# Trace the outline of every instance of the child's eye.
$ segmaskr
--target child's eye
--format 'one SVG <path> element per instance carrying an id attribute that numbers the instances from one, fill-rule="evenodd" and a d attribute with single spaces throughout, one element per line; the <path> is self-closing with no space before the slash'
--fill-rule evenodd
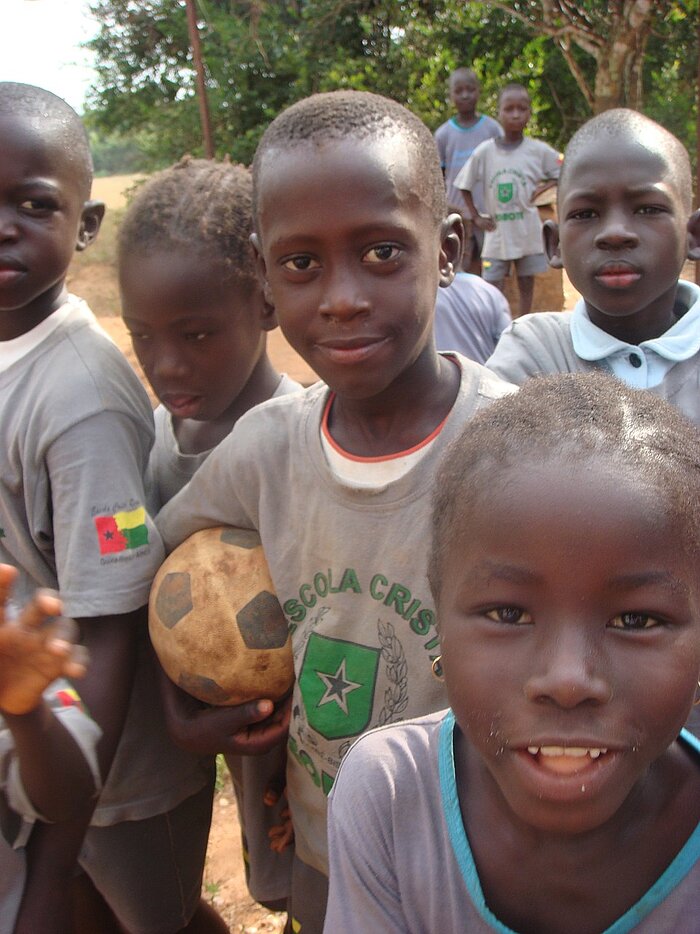
<path id="1" fill-rule="evenodd" d="M 54 203 L 44 199 L 27 199 L 20 203 L 20 210 L 33 214 L 44 213 L 48 213 L 57 209 Z"/>
<path id="2" fill-rule="evenodd" d="M 202 341 L 208 336 L 206 332 L 191 332 L 184 335 L 186 341 L 198 342 Z"/>
<path id="3" fill-rule="evenodd" d="M 583 209 L 577 210 L 570 212 L 567 216 L 566 220 L 583 220 L 590 219 L 596 216 L 595 211 L 591 208 L 587 208 Z"/>
<path id="4" fill-rule="evenodd" d="M 637 612 L 628 612 L 617 615 L 610 622 L 610 628 L 626 630 L 640 630 L 653 628 L 661 624 L 658 619 L 645 613 Z"/>
<path id="5" fill-rule="evenodd" d="M 488 610 L 485 614 L 488 619 L 498 622 L 513 625 L 522 625 L 532 623 L 532 618 L 530 614 L 518 607 L 510 606 L 501 606 Z"/>
<path id="6" fill-rule="evenodd" d="M 636 214 L 647 215 L 655 215 L 663 213 L 666 213 L 665 209 L 660 206 L 656 205 L 644 205 L 636 209 Z"/>
<path id="7" fill-rule="evenodd" d="M 399 248 L 391 244 L 380 244 L 369 249 L 362 257 L 363 261 L 374 264 L 381 263 L 385 263 L 397 259 L 401 252 Z"/>
<path id="8" fill-rule="evenodd" d="M 128 329 L 127 333 L 129 337 L 132 341 L 145 341 L 149 339 L 147 334 L 141 332 L 137 332 L 129 330 Z"/>
<path id="9" fill-rule="evenodd" d="M 284 261 L 282 265 L 285 268 L 297 271 L 307 271 L 311 269 L 318 268 L 320 264 L 309 255 L 301 254 L 303 255 L 294 256 Z"/>

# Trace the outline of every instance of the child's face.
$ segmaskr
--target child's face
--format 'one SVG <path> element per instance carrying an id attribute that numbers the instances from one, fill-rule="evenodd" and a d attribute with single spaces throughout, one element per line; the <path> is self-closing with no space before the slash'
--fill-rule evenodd
<path id="1" fill-rule="evenodd" d="M 413 157 L 403 139 L 362 141 L 346 140 L 329 142 L 321 147 L 297 146 L 262 163 L 258 215 L 259 238 L 254 238 L 263 277 L 284 334 L 292 346 L 330 387 L 343 396 L 360 399 L 374 398 L 401 377 L 408 379 L 426 359 L 435 357 L 432 329 L 436 288 L 442 279 L 449 281 L 460 251 L 460 231 L 454 224 L 438 224 L 428 204 L 418 198 L 413 177 Z"/>
<path id="2" fill-rule="evenodd" d="M 524 90 L 514 89 L 503 92 L 499 102 L 498 119 L 501 124 L 506 135 L 521 135 L 529 121 L 531 113 L 529 96 Z"/>
<path id="3" fill-rule="evenodd" d="M 51 131 L 39 130 L 31 120 L 13 116 L 0 116 L 0 334 L 5 339 L 24 333 L 42 320 L 60 305 L 65 275 L 75 249 L 84 247 L 97 234 L 104 207 L 95 203 L 85 203 L 86 194 L 79 169 L 67 157 L 62 147 L 52 139 Z"/>
<path id="4" fill-rule="evenodd" d="M 592 321 L 606 331 L 610 319 L 637 315 L 647 320 L 651 328 L 661 314 L 665 325 L 674 299 L 678 277 L 688 251 L 687 210 L 665 156 L 641 145 L 634 138 L 606 140 L 604 146 L 591 141 L 576 153 L 574 165 L 568 167 L 564 188 L 559 194 L 559 255 L 574 286 L 583 296 Z"/>
<path id="5" fill-rule="evenodd" d="M 264 330 L 274 327 L 274 318 L 265 308 L 260 289 L 256 284 L 225 276 L 221 266 L 187 252 L 170 251 L 141 256 L 124 256 L 120 270 L 120 283 L 123 317 L 132 339 L 134 350 L 157 397 L 176 418 L 209 421 L 224 416 L 245 386 L 264 349 Z"/>
<path id="6" fill-rule="evenodd" d="M 439 609 L 443 663 L 449 698 L 459 724 L 478 754 L 473 773 L 480 776 L 480 791 L 494 798 L 506 818 L 551 833 L 581 833 L 600 827 L 627 804 L 633 808 L 635 795 L 650 779 L 650 768 L 676 738 L 692 706 L 700 664 L 700 622 L 698 562 L 685 556 L 659 490 L 650 490 L 598 457 L 575 466 L 565 460 L 523 464 L 496 476 L 494 486 L 463 519 L 463 534 L 457 536 L 443 570 Z"/>
<path id="7" fill-rule="evenodd" d="M 475 112 L 479 97 L 479 84 L 475 76 L 467 73 L 459 73 L 450 80 L 450 99 L 454 106 L 460 116 L 472 116 Z"/>

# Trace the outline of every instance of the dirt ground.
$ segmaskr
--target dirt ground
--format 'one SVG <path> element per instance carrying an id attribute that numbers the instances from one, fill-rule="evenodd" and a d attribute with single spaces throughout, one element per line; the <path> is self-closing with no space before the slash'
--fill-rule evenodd
<path id="1" fill-rule="evenodd" d="M 249 897 L 245 883 L 241 854 L 239 826 L 234 795 L 227 774 L 222 791 L 216 793 L 204 881 L 203 896 L 214 905 L 229 925 L 232 934 L 277 934 L 283 930 L 285 915 L 269 913 Z M 96 252 L 98 246 L 79 256 L 69 272 L 68 285 L 71 291 L 85 299 L 100 318 L 100 323 L 123 351 L 143 380 L 143 378 L 119 313 L 119 298 L 113 258 L 114 231 L 105 230 L 103 253 Z M 538 283 L 535 298 L 535 308 L 572 308 L 578 296 L 566 278 L 551 269 Z M 307 386 L 316 379 L 314 373 L 288 345 L 280 331 L 276 330 L 269 335 L 269 353 L 276 367 Z M 123 207 L 125 193 L 136 180 L 135 176 L 120 176 L 107 179 L 96 179 L 92 197 L 104 199 L 111 211 Z M 687 263 L 683 272 L 684 278 L 694 280 L 694 264 Z"/>

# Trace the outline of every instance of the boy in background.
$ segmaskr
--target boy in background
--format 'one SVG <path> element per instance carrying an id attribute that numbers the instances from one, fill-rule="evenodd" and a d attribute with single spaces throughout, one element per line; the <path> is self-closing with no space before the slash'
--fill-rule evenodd
<path id="1" fill-rule="evenodd" d="M 591 119 L 573 136 L 567 148 L 559 193 L 559 222 L 545 222 L 545 243 L 551 266 L 564 269 L 581 296 L 573 312 L 539 313 L 514 322 L 503 336 L 487 366 L 519 386 L 531 376 L 554 373 L 601 370 L 611 372 L 632 387 L 648 389 L 672 402 L 690 419 L 700 425 L 700 287 L 678 279 L 685 260 L 700 258 L 700 211 L 692 213 L 692 184 L 688 154 L 679 140 L 661 126 L 635 111 L 615 108 Z"/>
<path id="2" fill-rule="evenodd" d="M 483 231 L 472 222 L 473 214 L 466 206 L 461 190 L 455 186 L 455 179 L 478 145 L 486 140 L 502 136 L 503 131 L 499 123 L 489 116 L 477 112 L 480 89 L 480 84 L 474 70 L 462 67 L 452 72 L 449 79 L 449 97 L 457 112 L 436 130 L 435 138 L 445 179 L 448 210 L 461 214 L 465 229 L 465 238 L 462 267 L 467 273 L 474 263 L 478 264 L 483 243 Z M 477 213 L 483 209 L 483 186 L 477 185 L 473 193 L 473 200 Z"/>
<path id="3" fill-rule="evenodd" d="M 561 156 L 546 143 L 525 136 L 524 132 L 531 116 L 530 99 L 526 88 L 519 84 L 508 84 L 500 91 L 498 117 L 504 132 L 503 137 L 480 144 L 456 178 L 455 185 L 462 193 L 475 225 L 485 232 L 483 251 L 483 277 L 502 290 L 511 266 L 515 265 L 519 294 L 519 305 L 516 317 L 531 312 L 535 275 L 547 269 L 542 243 L 542 227 L 535 201 L 538 196 L 556 184 L 560 169 Z M 484 186 L 486 211 L 482 214 L 474 204 L 474 192 L 480 184 Z"/>
<path id="4" fill-rule="evenodd" d="M 9 565 L 0 565 L 0 933 L 24 932 L 50 934 L 67 930 L 70 907 L 64 903 L 73 868 L 60 860 L 37 867 L 32 853 L 49 825 L 90 815 L 100 784 L 95 749 L 101 731 L 84 711 L 80 699 L 66 678 L 82 678 L 86 672 L 86 654 L 71 642 L 75 628 L 73 622 L 59 616 L 62 607 L 55 593 L 42 590 L 18 613 L 10 602 L 10 589 L 18 573 Z M 39 894 L 49 886 L 52 891 L 48 898 Z"/>
<path id="5" fill-rule="evenodd" d="M 438 641 L 426 577 L 429 501 L 434 471 L 444 449 L 473 413 L 511 388 L 471 361 L 436 354 L 432 329 L 436 288 L 450 283 L 461 256 L 462 223 L 458 215 L 446 216 L 444 185 L 434 140 L 421 121 L 396 102 L 366 92 L 335 92 L 304 99 L 279 115 L 264 134 L 254 160 L 255 247 L 266 298 L 273 304 L 286 339 L 324 381 L 303 392 L 268 401 L 240 419 L 183 490 L 164 507 L 157 520 L 170 549 L 200 528 L 225 525 L 258 529 L 278 598 L 291 625 L 296 677 L 289 724 L 287 787 L 295 833 L 292 897 L 292 930 L 313 934 L 322 930 L 327 890 L 326 803 L 340 760 L 355 738 L 371 726 L 438 708 L 445 703 L 442 688 L 430 675 Z M 237 708 L 251 726 L 240 734 L 237 750 L 244 753 L 254 740 L 260 720 L 270 742 L 284 735 L 286 723 L 265 724 L 274 704 L 265 697 Z"/>
<path id="6" fill-rule="evenodd" d="M 107 776 L 121 733 L 131 690 L 137 631 L 144 626 L 150 583 L 164 556 L 160 539 L 145 506 L 144 476 L 153 439 L 152 413 L 146 393 L 122 354 L 101 330 L 86 304 L 66 291 L 65 276 L 74 251 L 85 249 L 97 236 L 105 205 L 90 200 L 92 165 L 85 131 L 76 113 L 62 99 L 30 85 L 0 83 L 0 433 L 0 560 L 17 567 L 16 600 L 25 604 L 37 588 L 58 589 L 65 614 L 78 622 L 81 642 L 88 648 L 91 662 L 80 689 L 86 707 L 103 732 L 97 748 L 101 777 Z M 87 823 L 80 818 L 67 827 L 47 824 L 36 859 L 45 866 L 73 865 Z M 36 909 L 58 897 L 52 887 L 46 886 L 32 894 Z"/>
<path id="7" fill-rule="evenodd" d="M 156 510 L 161 508 L 187 483 L 245 412 L 267 399 L 301 389 L 299 384 L 276 371 L 267 354 L 267 333 L 277 326 L 274 311 L 265 299 L 257 278 L 250 236 L 252 229 L 252 178 L 249 170 L 233 163 L 187 158 L 157 174 L 142 186 L 129 206 L 120 228 L 118 266 L 123 317 L 139 361 L 160 403 L 155 412 L 156 438 L 149 462 L 148 479 Z M 252 897 L 272 910 L 286 910 L 290 886 L 292 848 L 282 853 L 271 850 L 270 831 L 283 823 L 282 802 L 266 807 L 263 796 L 269 784 L 283 782 L 287 753 L 283 742 L 263 756 L 235 756 L 221 740 L 222 729 L 235 733 L 237 712 L 225 707 L 211 709 L 177 688 L 163 675 L 165 707 L 178 712 L 167 720 L 175 741 L 184 751 L 170 763 L 170 775 L 159 779 L 165 792 L 180 774 L 186 780 L 189 761 L 198 756 L 210 761 L 216 753 L 225 753 L 237 798 L 248 887 Z M 209 787 L 208 807 L 188 825 L 178 823 L 181 872 L 191 879 L 187 889 L 200 889 L 214 786 L 203 772 L 200 785 Z M 148 880 L 133 880 L 130 887 L 144 885 L 143 898 L 148 898 Z M 189 858 L 195 839 L 198 862 Z M 213 738 L 209 725 L 217 725 Z"/>

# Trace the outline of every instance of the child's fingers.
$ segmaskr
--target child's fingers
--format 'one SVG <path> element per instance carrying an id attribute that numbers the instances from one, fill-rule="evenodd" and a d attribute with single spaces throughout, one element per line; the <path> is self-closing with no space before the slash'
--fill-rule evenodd
<path id="1" fill-rule="evenodd" d="M 25 628 L 37 629 L 50 622 L 56 622 L 55 618 L 61 615 L 62 604 L 57 594 L 50 590 L 39 590 L 28 604 L 22 610 L 17 622 Z"/>
<path id="2" fill-rule="evenodd" d="M 0 608 L 4 608 L 4 606 L 7 602 L 14 582 L 18 574 L 16 568 L 6 564 L 0 564 Z"/>

